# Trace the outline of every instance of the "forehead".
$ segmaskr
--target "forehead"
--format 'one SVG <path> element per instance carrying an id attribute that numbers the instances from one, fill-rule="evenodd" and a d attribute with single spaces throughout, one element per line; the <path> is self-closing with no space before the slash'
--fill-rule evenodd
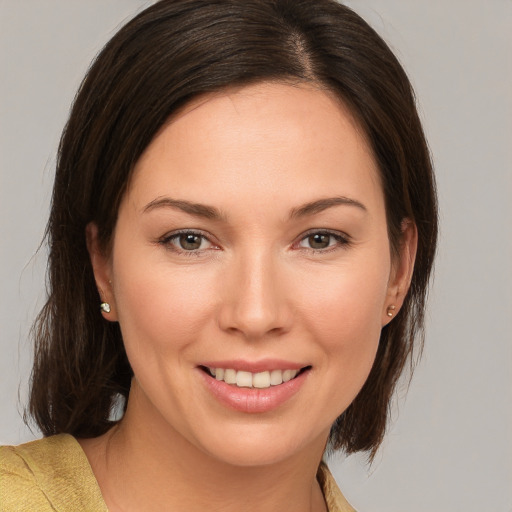
<path id="1" fill-rule="evenodd" d="M 224 198 L 252 199 L 261 191 L 267 196 L 285 202 L 287 193 L 293 191 L 296 201 L 308 201 L 312 194 L 331 195 L 333 190 L 340 194 L 371 193 L 379 195 L 381 187 L 375 162 L 362 131 L 347 107 L 330 92 L 311 85 L 295 85 L 279 83 L 262 83 L 241 88 L 205 95 L 189 103 L 162 128 L 137 163 L 129 191 L 150 200 L 150 195 L 164 194 L 210 203 L 213 192 L 221 190 Z"/>

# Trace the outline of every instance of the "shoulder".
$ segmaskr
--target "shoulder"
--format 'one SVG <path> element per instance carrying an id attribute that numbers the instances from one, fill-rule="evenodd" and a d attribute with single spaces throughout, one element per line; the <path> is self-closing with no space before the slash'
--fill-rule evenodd
<path id="1" fill-rule="evenodd" d="M 5 512 L 20 510 L 37 510 L 46 511 L 52 510 L 47 501 L 42 490 L 38 486 L 30 469 L 16 451 L 16 447 L 8 446 L 0 446 L 0 511 Z"/>
<path id="2" fill-rule="evenodd" d="M 66 433 L 17 446 L 0 446 L 0 512 L 7 512 L 23 510 L 35 510 L 42 511 L 90 509 L 107 512 L 100 491 L 86 457 L 76 439 Z"/>
<path id="3" fill-rule="evenodd" d="M 319 467 L 317 474 L 317 479 L 322 489 L 327 507 L 329 512 L 356 512 L 354 508 L 349 504 L 341 492 L 334 478 L 326 465 L 323 461 Z"/>

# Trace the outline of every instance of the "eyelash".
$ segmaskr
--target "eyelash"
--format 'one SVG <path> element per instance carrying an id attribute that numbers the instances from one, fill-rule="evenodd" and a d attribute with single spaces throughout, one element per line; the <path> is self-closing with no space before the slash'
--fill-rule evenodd
<path id="1" fill-rule="evenodd" d="M 196 230 L 179 230 L 166 235 L 157 241 L 159 244 L 176 253 L 188 256 L 200 256 L 207 250 L 211 249 L 218 250 L 218 246 L 210 240 L 210 238 L 203 232 Z M 351 239 L 349 235 L 335 231 L 320 229 L 314 229 L 302 234 L 299 240 L 293 243 L 292 247 L 297 250 L 303 250 L 317 254 L 326 254 L 341 248 L 345 248 L 351 245 Z M 213 246 L 206 249 L 187 250 L 179 247 L 172 242 L 184 235 L 190 235 L 200 237 Z M 337 242 L 325 248 L 317 249 L 310 247 L 301 247 L 300 243 L 313 235 L 326 235 L 333 238 Z"/>
<path id="2" fill-rule="evenodd" d="M 336 243 L 330 245 L 326 248 L 321 249 L 317 249 L 310 247 L 298 247 L 298 250 L 305 250 L 314 254 L 325 254 L 340 249 L 349 247 L 351 244 L 351 239 L 349 235 L 337 231 L 333 231 L 324 229 L 313 229 L 301 235 L 300 239 L 292 245 L 297 246 L 302 242 L 308 238 L 315 235 L 326 235 L 333 238 Z"/>
<path id="3" fill-rule="evenodd" d="M 209 237 L 202 232 L 197 230 L 179 230 L 166 235 L 157 242 L 162 245 L 166 248 L 176 253 L 186 256 L 199 256 L 203 254 L 205 250 L 212 249 L 219 249 L 209 238 Z M 199 237 L 201 237 L 203 241 L 206 241 L 213 246 L 207 249 L 191 250 L 183 249 L 176 245 L 172 243 L 174 240 L 178 240 L 180 236 L 184 235 L 189 235 Z"/>

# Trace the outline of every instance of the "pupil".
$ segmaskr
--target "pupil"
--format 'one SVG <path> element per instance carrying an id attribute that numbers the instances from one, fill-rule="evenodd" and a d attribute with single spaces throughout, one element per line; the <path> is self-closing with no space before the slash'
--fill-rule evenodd
<path id="1" fill-rule="evenodd" d="M 321 249 L 326 248 L 329 246 L 330 236 L 329 234 L 317 234 L 319 233 L 312 235 L 309 237 L 309 242 L 311 247 L 315 249 Z"/>
<path id="2" fill-rule="evenodd" d="M 181 247 L 186 250 L 194 250 L 199 248 L 201 244 L 201 237 L 197 235 L 193 234 L 183 234 L 185 235 L 180 235 L 180 239 L 179 239 Z"/>

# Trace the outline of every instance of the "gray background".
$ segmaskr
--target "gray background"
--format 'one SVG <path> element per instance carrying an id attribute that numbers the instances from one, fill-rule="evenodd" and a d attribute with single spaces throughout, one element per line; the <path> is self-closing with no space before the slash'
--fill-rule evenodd
<path id="1" fill-rule="evenodd" d="M 330 463 L 338 482 L 351 502 L 363 512 L 512 511 L 512 210 L 510 197 L 512 192 L 512 1 L 508 0 L 353 0 L 347 3 L 364 16 L 394 48 L 416 87 L 422 115 L 435 159 L 440 196 L 442 229 L 435 284 L 431 293 L 426 350 L 408 393 L 403 385 L 393 408 L 393 425 L 372 467 L 367 467 L 363 457 L 335 458 Z M 19 414 L 26 400 L 31 348 L 26 334 L 44 296 L 45 248 L 36 255 L 48 212 L 57 143 L 74 93 L 92 57 L 123 22 L 151 2 L 139 0 L 0 0 L 0 376 L 1 382 L 0 443 L 17 443 L 37 437 L 24 426 Z"/>

